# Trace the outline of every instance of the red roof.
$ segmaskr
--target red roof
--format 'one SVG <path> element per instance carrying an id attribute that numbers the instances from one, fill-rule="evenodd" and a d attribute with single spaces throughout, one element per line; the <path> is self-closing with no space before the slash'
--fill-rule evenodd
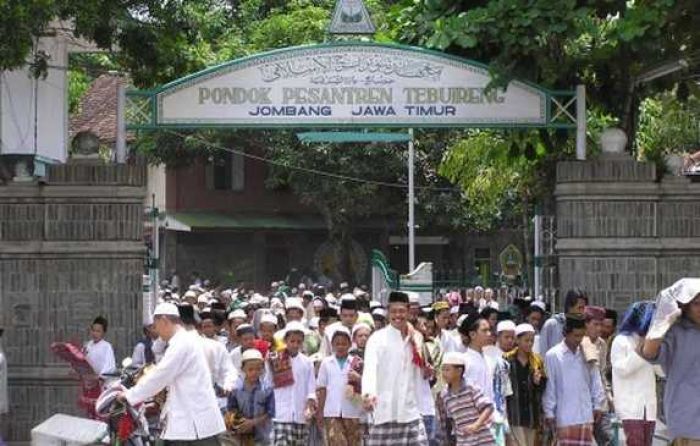
<path id="1" fill-rule="evenodd" d="M 118 74 L 103 74 L 94 80 L 92 84 L 82 98 L 78 108 L 78 112 L 70 116 L 70 139 L 80 132 L 89 131 L 97 135 L 101 142 L 108 145 L 113 145 L 116 140 L 117 91 L 118 84 L 127 84 L 127 78 Z M 128 140 L 132 140 L 132 135 L 127 135 Z"/>

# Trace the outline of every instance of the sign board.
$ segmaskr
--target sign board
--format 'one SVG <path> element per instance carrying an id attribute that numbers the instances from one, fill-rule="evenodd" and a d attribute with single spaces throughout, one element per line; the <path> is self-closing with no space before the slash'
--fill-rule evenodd
<path id="1" fill-rule="evenodd" d="M 330 34 L 373 34 L 375 31 L 375 27 L 365 6 L 362 0 L 337 0 L 329 29 Z"/>
<path id="2" fill-rule="evenodd" d="M 155 92 L 155 125 L 162 127 L 172 126 L 207 127 L 305 127 L 450 127 L 547 126 L 549 93 L 539 87 L 519 81 L 512 81 L 505 90 L 487 88 L 490 78 L 487 67 L 478 63 L 436 52 L 405 46 L 358 42 L 288 48 L 236 60 L 192 75 L 163 86 Z"/>

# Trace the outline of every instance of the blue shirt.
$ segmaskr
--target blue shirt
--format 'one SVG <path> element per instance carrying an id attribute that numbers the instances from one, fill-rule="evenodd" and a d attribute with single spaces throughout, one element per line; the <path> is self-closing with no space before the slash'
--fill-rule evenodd
<path id="1" fill-rule="evenodd" d="M 580 347 L 573 353 L 563 341 L 546 352 L 545 365 L 547 381 L 543 398 L 543 410 L 546 418 L 555 418 L 558 427 L 593 423 L 593 410 L 602 410 L 606 398 L 598 368 L 586 363 Z"/>
<path id="2" fill-rule="evenodd" d="M 268 414 L 268 419 L 266 423 L 255 427 L 255 436 L 256 444 L 268 444 L 271 430 L 271 421 L 275 414 L 275 408 L 274 393 L 272 388 L 260 379 L 256 385 L 252 388 L 247 388 L 243 377 L 240 377 L 234 389 L 229 395 L 227 407 L 228 410 L 237 412 L 245 418 L 250 419 L 258 417 L 264 414 Z"/>
<path id="3" fill-rule="evenodd" d="M 662 342 L 658 357 L 651 362 L 661 366 L 667 378 L 664 396 L 664 408 L 668 430 L 673 438 L 681 438 L 700 439 L 700 397 L 700 327 L 688 320 L 682 319 L 669 329 Z"/>

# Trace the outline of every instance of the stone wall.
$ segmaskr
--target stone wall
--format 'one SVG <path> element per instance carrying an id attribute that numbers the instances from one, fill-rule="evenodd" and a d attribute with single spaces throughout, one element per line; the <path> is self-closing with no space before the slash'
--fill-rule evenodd
<path id="1" fill-rule="evenodd" d="M 116 166 L 68 164 L 50 167 L 45 184 L 15 183 L 0 187 L 0 325 L 5 327 L 2 345 L 9 364 L 10 413 L 0 419 L 0 431 L 5 441 L 27 441 L 32 427 L 57 412 L 79 414 L 76 402 L 79 394 L 77 384 L 68 367 L 50 353 L 49 346 L 54 341 L 87 341 L 89 322 L 97 315 L 107 315 L 110 324 L 107 338 L 113 345 L 118 360 L 128 354 L 140 332 L 142 283 L 144 259 L 143 228 L 143 203 L 145 176 L 143 166 Z"/>
<path id="2" fill-rule="evenodd" d="M 640 163 L 621 155 L 603 155 L 598 160 L 564 162 L 559 164 L 557 171 L 556 204 L 558 269 L 562 296 L 568 288 L 577 287 L 587 290 L 594 303 L 622 311 L 633 301 L 654 298 L 658 291 L 684 276 L 700 274 L 700 185 L 685 177 L 667 176 L 658 182 L 655 165 L 646 163 Z"/>

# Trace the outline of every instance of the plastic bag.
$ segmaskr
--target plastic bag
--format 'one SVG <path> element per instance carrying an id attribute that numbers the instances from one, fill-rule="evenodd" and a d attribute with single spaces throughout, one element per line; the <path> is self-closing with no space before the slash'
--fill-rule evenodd
<path id="1" fill-rule="evenodd" d="M 656 302 L 656 308 L 650 328 L 647 334 L 647 339 L 662 339 L 666 333 L 682 313 L 678 303 L 686 304 L 695 298 L 700 292 L 700 279 L 696 278 L 685 278 L 678 281 L 671 286 L 661 291 L 658 296 Z"/>

